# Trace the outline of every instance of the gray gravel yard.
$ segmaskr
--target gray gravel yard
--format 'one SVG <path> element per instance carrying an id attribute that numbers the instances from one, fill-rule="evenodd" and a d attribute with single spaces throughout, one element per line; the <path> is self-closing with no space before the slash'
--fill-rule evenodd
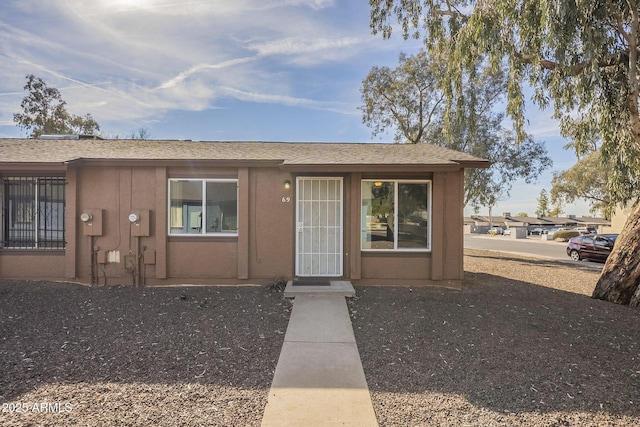
<path id="1" fill-rule="evenodd" d="M 380 426 L 466 425 L 483 426 L 640 425 L 640 311 L 589 299 L 598 274 L 593 268 L 482 251 L 465 251 L 466 280 L 462 291 L 435 288 L 361 287 L 349 304 L 356 337 Z M 288 322 L 292 303 L 280 294 L 261 287 L 176 287 L 170 288 L 86 287 L 68 283 L 0 281 L 0 426 L 146 426 L 259 425 Z"/>
<path id="2" fill-rule="evenodd" d="M 463 291 L 431 288 L 358 288 L 357 297 L 349 303 L 356 338 L 380 426 L 623 426 L 640 425 L 640 311 L 588 298 L 598 277 L 597 271 L 587 266 L 572 266 L 566 263 L 488 252 L 467 250 L 465 254 L 465 280 Z"/>
<path id="3" fill-rule="evenodd" d="M 0 425 L 5 426 L 152 426 L 259 425 L 288 322 L 291 302 L 261 287 L 178 287 L 170 288 L 90 287 L 61 283 L 0 281 L 0 384 L 2 408 Z"/>

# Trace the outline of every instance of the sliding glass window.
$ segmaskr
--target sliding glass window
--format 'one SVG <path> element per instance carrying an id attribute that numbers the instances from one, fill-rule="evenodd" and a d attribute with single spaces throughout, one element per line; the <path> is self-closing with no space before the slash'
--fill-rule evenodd
<path id="1" fill-rule="evenodd" d="M 362 250 L 404 250 L 425 251 L 430 250 L 430 211 L 431 185 L 430 181 L 386 180 L 363 180 L 362 185 L 361 244 Z"/>
<path id="2" fill-rule="evenodd" d="M 169 234 L 174 235 L 237 235 L 238 197 L 238 188 L 237 179 L 170 179 L 169 184 Z"/>

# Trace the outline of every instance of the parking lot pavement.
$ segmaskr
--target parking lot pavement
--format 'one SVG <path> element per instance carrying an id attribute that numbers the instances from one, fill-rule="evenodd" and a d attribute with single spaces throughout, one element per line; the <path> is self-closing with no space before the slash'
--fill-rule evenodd
<path id="1" fill-rule="evenodd" d="M 466 249 L 489 250 L 526 255 L 533 257 L 558 260 L 572 264 L 587 265 L 594 268 L 601 269 L 603 265 L 602 263 L 589 261 L 574 261 L 570 260 L 566 252 L 567 242 L 560 242 L 543 240 L 538 236 L 530 236 L 525 239 L 516 239 L 510 236 L 506 236 L 496 235 L 497 236 L 484 235 L 466 234 L 464 237 L 464 246 Z"/>

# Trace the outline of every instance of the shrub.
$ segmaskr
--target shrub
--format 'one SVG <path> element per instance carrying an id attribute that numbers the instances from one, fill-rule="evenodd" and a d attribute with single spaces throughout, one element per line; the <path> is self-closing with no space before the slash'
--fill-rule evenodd
<path id="1" fill-rule="evenodd" d="M 570 238 L 579 236 L 581 234 L 579 231 L 571 230 L 560 230 L 555 233 L 554 233 L 552 237 L 554 241 L 558 241 L 567 242 Z"/>

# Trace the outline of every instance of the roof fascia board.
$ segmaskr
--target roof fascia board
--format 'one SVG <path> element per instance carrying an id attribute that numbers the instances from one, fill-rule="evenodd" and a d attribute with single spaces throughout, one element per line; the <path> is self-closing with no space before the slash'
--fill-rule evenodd
<path id="1" fill-rule="evenodd" d="M 67 165 L 64 163 L 54 163 L 16 162 L 10 163 L 0 163 L 0 174 L 4 172 L 65 172 L 67 169 Z"/>
<path id="2" fill-rule="evenodd" d="M 479 168 L 483 169 L 488 168 L 493 164 L 493 162 L 485 160 L 469 161 L 464 161 L 460 160 L 455 162 L 459 163 L 463 168 Z"/>
<path id="3" fill-rule="evenodd" d="M 121 166 L 163 166 L 172 167 L 179 166 L 202 167 L 220 166 L 229 167 L 277 167 L 282 164 L 282 160 L 252 160 L 206 159 L 92 159 L 80 158 L 75 160 L 70 161 L 69 164 L 78 167 L 86 165 L 97 166 L 112 166 L 116 165 Z"/>
<path id="4" fill-rule="evenodd" d="M 436 172 L 452 172 L 462 170 L 461 166 L 457 164 L 439 165 L 417 165 L 413 164 L 409 165 L 403 164 L 355 164 L 294 164 L 283 164 L 280 168 L 284 171 L 292 173 L 307 173 L 330 172 L 340 173 L 359 172 L 370 172 L 374 170 L 377 172 L 409 172 L 413 173 Z"/>

